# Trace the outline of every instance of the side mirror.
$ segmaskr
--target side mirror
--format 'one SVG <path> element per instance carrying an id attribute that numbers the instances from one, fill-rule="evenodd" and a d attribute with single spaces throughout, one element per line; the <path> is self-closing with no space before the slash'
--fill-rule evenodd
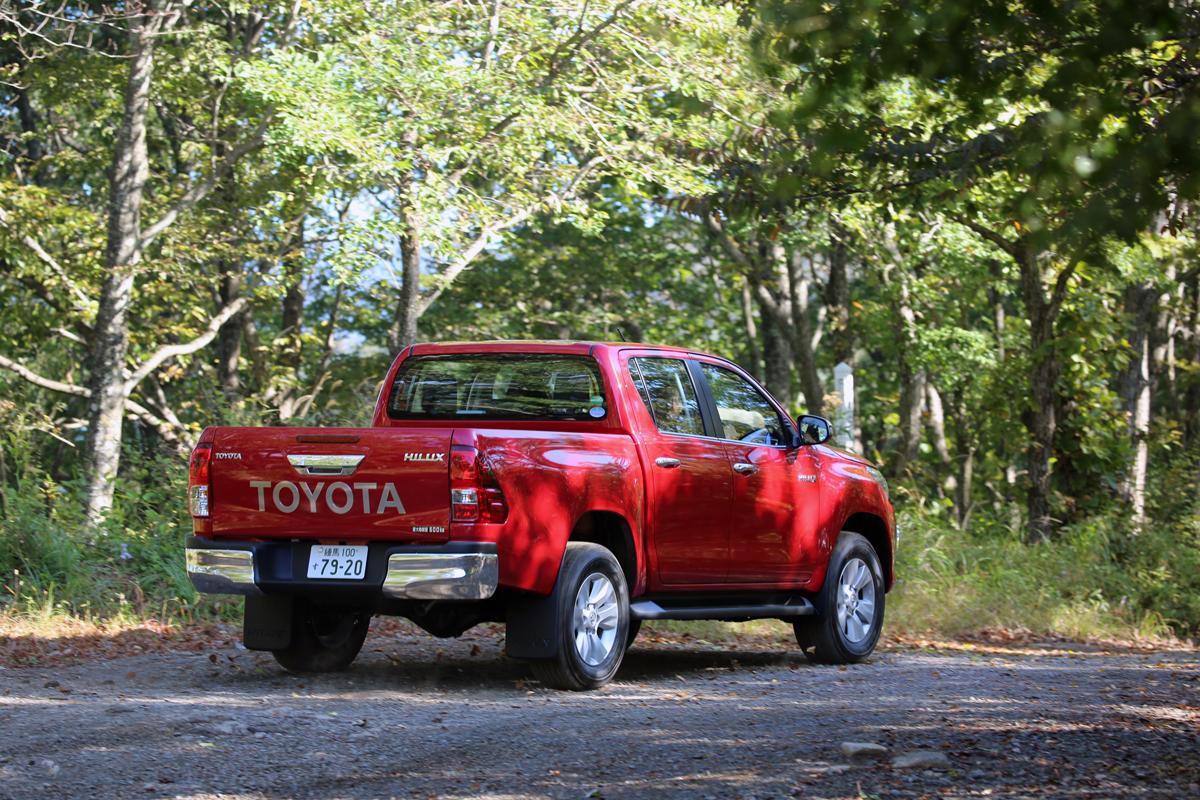
<path id="1" fill-rule="evenodd" d="M 814 415 L 802 415 L 798 421 L 799 430 L 798 445 L 812 445 L 824 443 L 832 437 L 832 424 L 826 418 Z"/>

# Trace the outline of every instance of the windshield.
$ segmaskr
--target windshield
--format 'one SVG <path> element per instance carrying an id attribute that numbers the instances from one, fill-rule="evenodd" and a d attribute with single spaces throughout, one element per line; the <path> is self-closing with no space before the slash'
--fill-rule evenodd
<path id="1" fill-rule="evenodd" d="M 417 356 L 405 361 L 398 372 L 389 397 L 388 410 L 390 417 L 398 419 L 494 419 L 591 420 L 603 418 L 606 414 L 603 385 L 597 363 L 591 357 L 523 354 L 491 355 Z"/>

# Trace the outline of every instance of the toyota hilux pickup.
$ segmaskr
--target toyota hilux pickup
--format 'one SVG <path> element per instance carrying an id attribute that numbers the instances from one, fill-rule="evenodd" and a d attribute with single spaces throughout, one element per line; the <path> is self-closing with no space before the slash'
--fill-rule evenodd
<path id="1" fill-rule="evenodd" d="M 817 663 L 861 661 L 876 648 L 894 575 L 895 523 L 885 478 L 863 458 L 829 445 L 830 422 L 814 415 L 794 418 L 746 372 L 728 360 L 685 349 L 613 343 L 521 342 L 416 344 L 401 351 L 383 381 L 370 428 L 209 427 L 191 455 L 188 488 L 193 531 L 186 544 L 186 570 L 198 592 L 245 595 L 244 644 L 270 652 L 287 671 L 340 671 L 357 657 L 373 615 L 403 616 L 437 637 L 457 636 L 480 622 L 504 622 L 508 656 L 530 661 L 536 678 L 566 690 L 596 688 L 613 679 L 643 620 L 745 620 L 774 617 L 792 623 L 799 648 Z"/>

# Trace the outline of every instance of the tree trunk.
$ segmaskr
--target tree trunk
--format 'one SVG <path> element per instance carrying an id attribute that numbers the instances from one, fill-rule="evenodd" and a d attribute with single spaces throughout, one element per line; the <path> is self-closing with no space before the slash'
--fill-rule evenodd
<path id="1" fill-rule="evenodd" d="M 401 285 L 393 324 L 389 332 L 389 346 L 394 356 L 404 347 L 416 343 L 418 338 L 418 322 L 422 312 L 420 288 L 422 220 L 417 203 L 417 175 L 411 174 L 397 189 L 396 203 L 399 209 L 398 216 L 403 230 L 399 242 L 399 252 L 401 263 Z M 404 144 L 408 150 L 416 146 L 416 131 L 410 131 L 405 135 Z"/>
<path id="2" fill-rule="evenodd" d="M 85 490 L 87 517 L 91 523 L 98 523 L 111 507 L 120 457 L 126 394 L 124 368 L 129 339 L 128 314 L 132 298 L 136 265 L 141 259 L 141 210 L 144 187 L 149 171 L 146 140 L 146 120 L 152 76 L 154 36 L 158 27 L 154 4 L 149 4 L 133 30 L 122 121 L 116 135 L 110 179 L 104 280 L 95 321 L 93 347 L 90 357 L 90 396 L 85 464 Z"/>
<path id="3" fill-rule="evenodd" d="M 1185 442 L 1190 447 L 1194 447 L 1200 440 L 1200 270 L 1193 272 L 1187 288 L 1189 293 L 1189 320 L 1187 336 L 1188 344 L 1188 357 L 1191 362 L 1191 367 L 1186 374 L 1186 387 L 1184 391 L 1182 414 L 1184 420 Z"/>
<path id="4" fill-rule="evenodd" d="M 900 423 L 901 433 L 896 470 L 897 474 L 903 473 L 918 456 L 922 430 L 922 415 L 925 399 L 925 377 L 923 372 L 914 366 L 916 335 L 915 313 L 912 309 L 907 271 L 898 261 L 897 294 L 900 330 L 897 338 L 898 356 L 898 372 L 900 388 Z"/>
<path id="5" fill-rule="evenodd" d="M 762 334 L 764 369 L 763 374 L 765 386 L 772 395 L 786 405 L 791 392 L 792 378 L 792 359 L 790 333 L 784 326 L 783 321 L 768 306 L 762 297 L 758 297 L 762 327 Z M 764 288 L 757 283 L 757 279 L 750 278 L 756 295 Z"/>
<path id="6" fill-rule="evenodd" d="M 826 286 L 825 303 L 828 309 L 831 338 L 831 350 L 834 363 L 846 363 L 854 367 L 854 338 L 851 326 L 851 313 L 848 270 L 848 255 L 845 239 L 848 234 L 840 225 L 834 223 L 829 252 L 829 278 Z"/>
<path id="7" fill-rule="evenodd" d="M 960 530 L 967 530 L 973 506 L 973 492 L 974 466 L 976 450 L 972 424 L 968 419 L 961 390 L 957 390 L 951 395 L 950 412 L 958 453 L 958 474 L 955 495 L 955 507 L 957 524 Z"/>
<path id="8" fill-rule="evenodd" d="M 394 323 L 391 332 L 389 345 L 394 355 L 405 346 L 416 343 L 418 336 L 418 321 L 421 314 L 420 301 L 420 229 L 413 214 L 405 213 L 403 217 L 406 233 L 400 238 L 399 247 L 402 270 L 402 279 Z"/>
<path id="9" fill-rule="evenodd" d="M 951 455 L 946 433 L 945 413 L 941 395 L 932 381 L 927 379 L 925 385 L 929 427 L 932 437 L 934 449 L 943 467 L 944 477 L 941 483 L 943 490 L 953 495 L 957 485 L 957 477 L 954 473 L 953 466 L 954 459 Z"/>
<path id="10" fill-rule="evenodd" d="M 1018 255 L 1024 300 L 1030 325 L 1030 397 L 1032 406 L 1024 415 L 1024 422 L 1031 436 L 1028 458 L 1029 485 L 1027 499 L 1028 520 L 1027 539 L 1032 542 L 1048 541 L 1055 527 L 1051 512 L 1051 479 L 1055 437 L 1057 429 L 1057 386 L 1061 368 L 1055 348 L 1054 325 L 1054 308 L 1046 301 L 1037 254 L 1024 249 Z"/>
<path id="11" fill-rule="evenodd" d="M 239 371 L 243 334 L 243 326 L 240 319 L 236 318 L 219 330 L 217 341 L 217 351 L 218 357 L 217 370 L 219 386 L 228 399 L 233 400 L 239 395 L 241 389 Z M 218 266 L 220 272 L 219 299 L 218 308 L 222 308 L 241 296 L 242 286 L 242 275 L 238 265 L 231 263 L 228 259 L 222 258 Z"/>
<path id="12" fill-rule="evenodd" d="M 760 351 L 758 329 L 749 281 L 744 279 L 742 283 L 741 296 L 742 313 L 747 345 L 749 362 L 749 372 L 761 381 L 765 380 Z"/>
<path id="13" fill-rule="evenodd" d="M 817 370 L 815 353 L 813 347 L 813 332 L 809 312 L 809 293 L 811 281 L 798 254 L 789 258 L 785 257 L 787 278 L 790 301 L 793 341 L 801 387 L 805 400 L 805 409 L 809 414 L 824 415 L 824 391 Z"/>
<path id="14" fill-rule="evenodd" d="M 1133 532 L 1138 533 L 1143 529 L 1145 521 L 1145 493 L 1148 462 L 1148 437 L 1151 413 L 1152 328 L 1155 322 L 1159 293 L 1153 285 L 1127 286 L 1124 300 L 1131 327 L 1129 332 L 1130 360 L 1121 380 L 1121 394 L 1128 423 L 1132 452 L 1130 464 L 1121 486 L 1122 499 L 1129 505 Z"/>
<path id="15" fill-rule="evenodd" d="M 301 226 L 295 240 L 295 246 L 291 248 L 283 260 L 285 291 L 281 309 L 281 336 L 285 342 L 278 361 L 295 375 L 299 371 L 302 361 L 302 333 L 305 299 L 303 249 L 304 230 Z"/>
<path id="16" fill-rule="evenodd" d="M 1176 340 L 1179 334 L 1178 310 L 1183 300 L 1182 284 L 1178 281 L 1176 266 L 1170 262 L 1164 270 L 1163 285 L 1169 288 L 1160 292 L 1157 299 L 1157 310 L 1153 333 L 1150 366 L 1151 391 L 1167 414 L 1177 413 L 1178 407 Z"/>
<path id="17" fill-rule="evenodd" d="M 922 436 L 922 421 L 925 398 L 925 372 L 913 368 L 909 362 L 909 355 L 901 355 L 900 364 L 900 424 L 901 432 L 896 473 L 902 473 L 917 459 Z"/>

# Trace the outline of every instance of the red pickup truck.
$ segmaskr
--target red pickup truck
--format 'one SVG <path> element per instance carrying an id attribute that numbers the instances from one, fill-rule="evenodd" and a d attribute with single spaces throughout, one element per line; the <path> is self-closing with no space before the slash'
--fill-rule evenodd
<path id="1" fill-rule="evenodd" d="M 792 417 L 745 372 L 725 359 L 683 349 L 629 344 L 530 341 L 414 345 L 399 353 L 384 380 L 370 428 L 210 427 L 191 456 L 189 487 L 193 532 L 186 545 L 186 568 L 197 591 L 245 595 L 245 646 L 270 651 L 288 671 L 326 671 L 347 668 L 361 648 L 372 614 L 404 616 L 437 637 L 456 636 L 482 621 L 505 622 L 507 654 L 529 661 L 543 683 L 569 689 L 596 688 L 612 679 L 644 619 L 780 619 L 793 622 L 798 645 L 814 660 L 831 664 L 858 661 L 873 652 L 883 623 L 885 594 L 894 582 L 895 525 L 885 480 L 864 458 L 827 446 L 831 424 L 818 416 Z"/>

